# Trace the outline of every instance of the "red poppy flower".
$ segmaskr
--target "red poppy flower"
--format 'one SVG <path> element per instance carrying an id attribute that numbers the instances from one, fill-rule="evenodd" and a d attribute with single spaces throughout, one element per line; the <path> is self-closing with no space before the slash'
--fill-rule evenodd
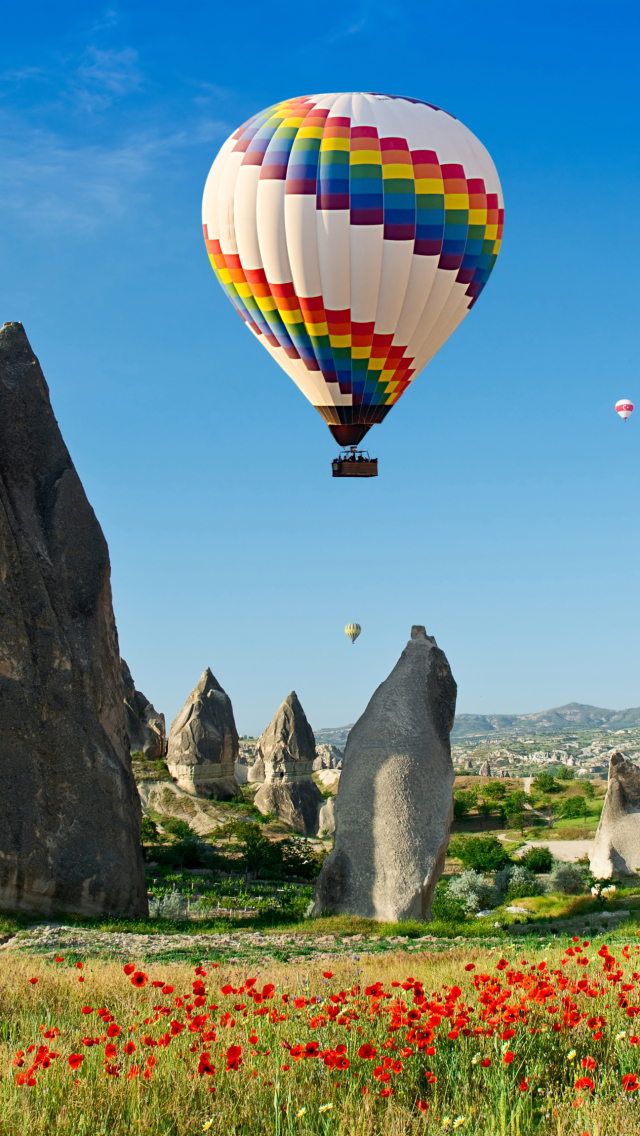
<path id="1" fill-rule="evenodd" d="M 394 1089 L 388 1087 L 380 1090 L 380 1096 L 384 1098 L 390 1097 L 394 1093 Z"/>
<path id="2" fill-rule="evenodd" d="M 33 977 L 29 979 L 29 982 L 32 984 L 37 984 L 38 980 L 37 977 Z"/>
<path id="3" fill-rule="evenodd" d="M 284 1064 L 286 1065 L 282 1065 L 282 1071 L 289 1071 L 290 1067 L 288 1064 Z"/>
<path id="4" fill-rule="evenodd" d="M 116 1023 L 110 1023 L 107 1029 L 107 1037 L 117 1037 L 121 1033 L 121 1029 Z"/>
<path id="5" fill-rule="evenodd" d="M 523 1079 L 520 1084 L 519 1087 L 521 1092 L 523 1092 L 523 1093 L 527 1091 L 529 1087 L 529 1083 L 527 1079 Z"/>
<path id="6" fill-rule="evenodd" d="M 595 1087 L 594 1082 L 588 1077 L 580 1077 L 575 1082 L 575 1089 L 584 1089 L 593 1090 Z"/>
<path id="7" fill-rule="evenodd" d="M 148 980 L 148 976 L 141 971 L 136 971 L 133 975 L 131 979 L 131 983 L 136 987 L 141 988 L 145 986 Z"/>
<path id="8" fill-rule="evenodd" d="M 626 1074 L 622 1079 L 622 1083 L 623 1087 L 626 1092 L 634 1092 L 640 1087 L 638 1083 L 638 1076 L 635 1074 Z"/>
<path id="9" fill-rule="evenodd" d="M 594 1041 L 598 1041 L 602 1039 L 603 1035 L 602 1031 L 598 1031 L 594 1032 L 593 1037 Z"/>
<path id="10" fill-rule="evenodd" d="M 140 1070 L 138 1065 L 134 1064 L 131 1068 L 127 1074 L 127 1079 L 132 1080 L 140 1075 Z"/>
<path id="11" fill-rule="evenodd" d="M 581 1060 L 580 1064 L 582 1068 L 590 1070 L 594 1069 L 596 1066 L 596 1062 L 594 1058 L 589 1055 Z"/>
<path id="12" fill-rule="evenodd" d="M 57 963 L 61 963 L 64 961 L 63 957 L 59 956 L 60 957 L 56 957 L 54 961 Z"/>
<path id="13" fill-rule="evenodd" d="M 367 1060 L 372 1059 L 376 1056 L 377 1052 L 376 1047 L 368 1043 L 364 1043 L 358 1051 L 358 1056 L 363 1059 Z"/>
<path id="14" fill-rule="evenodd" d="M 216 1070 L 215 1066 L 210 1062 L 210 1053 L 203 1053 L 200 1058 L 198 1069 L 198 1075 L 208 1075 L 210 1076 L 215 1074 Z"/>
<path id="15" fill-rule="evenodd" d="M 115 1044 L 111 1043 L 107 1043 L 105 1046 L 105 1056 L 108 1060 L 112 1060 L 116 1056 L 117 1052 L 117 1048 Z"/>
<path id="16" fill-rule="evenodd" d="M 68 1064 L 71 1069 L 76 1070 L 80 1067 L 84 1059 L 84 1055 L 71 1053 L 68 1058 Z"/>
<path id="17" fill-rule="evenodd" d="M 499 1035 L 502 1040 L 508 1040 L 515 1036 L 516 1031 L 512 1028 L 505 1030 L 501 1033 Z"/>
<path id="18" fill-rule="evenodd" d="M 153 1071 L 151 1068 L 147 1068 L 144 1072 L 144 1078 L 149 1081 L 152 1077 Z"/>
<path id="19" fill-rule="evenodd" d="M 249 1043 L 254 1045 L 258 1043 L 258 1038 L 256 1034 L 252 1034 L 249 1038 Z"/>
<path id="20" fill-rule="evenodd" d="M 77 961 L 76 966 L 78 969 L 83 969 L 84 965 L 83 962 L 78 962 Z"/>
<path id="21" fill-rule="evenodd" d="M 242 1057 L 241 1055 L 242 1051 L 241 1046 L 230 1046 L 227 1050 L 227 1063 L 226 1067 L 227 1071 L 234 1070 L 238 1070 L 242 1064 Z"/>
<path id="22" fill-rule="evenodd" d="M 333 972 L 328 971 L 324 971 L 326 972 L 323 972 L 323 976 L 328 979 L 329 979 L 333 976 Z"/>
<path id="23" fill-rule="evenodd" d="M 204 977 L 206 977 L 207 973 L 201 966 L 197 966 L 195 969 L 195 974 Z"/>
<path id="24" fill-rule="evenodd" d="M 83 1014 L 87 1015 L 93 1012 L 93 1008 L 89 1006 L 84 1006 L 80 1009 Z"/>
<path id="25" fill-rule="evenodd" d="M 170 994 L 174 991 L 174 987 L 170 985 L 166 984 L 162 987 L 162 993 L 166 995 Z"/>
<path id="26" fill-rule="evenodd" d="M 475 964 L 471 963 L 470 963 L 466 965 L 465 966 L 465 971 L 469 972 L 475 969 Z"/>
<path id="27" fill-rule="evenodd" d="M 146 1060 L 146 1064 L 148 1068 L 152 1068 L 156 1064 L 156 1060 L 157 1060 L 155 1056 L 148 1056 Z"/>
<path id="28" fill-rule="evenodd" d="M 514 1059 L 515 1055 L 512 1051 L 507 1051 L 503 1056 L 503 1060 L 504 1064 L 508 1065 L 512 1063 Z"/>
<path id="29" fill-rule="evenodd" d="M 227 984 L 221 988 L 221 993 L 225 995 L 227 995 L 233 992 L 233 989 L 231 985 Z"/>
<path id="30" fill-rule="evenodd" d="M 416 1107 L 421 1113 L 426 1113 L 429 1107 L 427 1102 L 423 1100 L 416 1100 Z"/>
<path id="31" fill-rule="evenodd" d="M 125 975 L 129 976 L 130 975 L 134 972 L 135 968 L 134 964 L 126 964 L 123 968 Z"/>
<path id="32" fill-rule="evenodd" d="M 131 1040 L 123 1045 L 123 1051 L 126 1055 L 130 1055 L 135 1052 L 136 1048 L 135 1044 Z"/>
<path id="33" fill-rule="evenodd" d="M 501 959 L 497 964 L 497 969 L 499 970 L 503 970 L 507 967 L 508 963 L 506 959 Z"/>

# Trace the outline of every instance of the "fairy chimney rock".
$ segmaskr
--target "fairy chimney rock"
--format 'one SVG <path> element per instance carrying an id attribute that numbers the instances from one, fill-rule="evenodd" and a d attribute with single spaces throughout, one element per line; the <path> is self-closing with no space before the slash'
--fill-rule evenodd
<path id="1" fill-rule="evenodd" d="M 144 694 L 137 690 L 127 663 L 121 657 L 120 662 L 121 674 L 124 687 L 124 699 L 125 727 L 132 752 L 143 753 L 148 760 L 162 760 L 165 755 L 165 737 L 166 731 L 164 714 L 157 712 Z"/>
<path id="2" fill-rule="evenodd" d="M 169 734 L 167 754 L 167 765 L 178 786 L 192 795 L 228 801 L 238 795 L 239 790 L 234 771 L 239 752 L 239 740 L 230 699 L 207 667 L 182 710 L 173 721 Z"/>
<path id="3" fill-rule="evenodd" d="M 259 739 L 257 751 L 263 764 L 264 780 L 254 799 L 255 806 L 264 814 L 271 812 L 303 834 L 314 835 L 317 831 L 319 811 L 323 804 L 323 796 L 312 777 L 314 762 L 316 758 L 315 737 L 295 692 L 291 692 Z"/>
<path id="4" fill-rule="evenodd" d="M 132 770 L 125 725 L 124 694 L 111 593 L 108 547 L 55 420 L 44 375 L 20 323 L 6 323 L 0 332 L 0 906 L 45 916 L 64 911 L 95 915 L 146 916 L 148 907 L 140 842 L 141 808 Z"/>
<path id="5" fill-rule="evenodd" d="M 619 751 L 615 751 L 610 758 L 608 787 L 594 843 L 591 850 L 590 863 L 591 870 L 597 879 L 640 875 L 640 768 L 622 755 Z"/>
<path id="6" fill-rule="evenodd" d="M 335 804 L 335 847 L 324 863 L 316 887 L 315 912 L 348 913 L 387 922 L 431 918 L 430 906 L 435 886 L 443 868 L 453 811 L 453 771 L 449 735 L 453 724 L 457 689 L 446 657 L 422 626 L 414 626 L 408 643 L 393 671 L 375 692 L 362 716 L 351 730 L 345 748 L 342 772 Z"/>

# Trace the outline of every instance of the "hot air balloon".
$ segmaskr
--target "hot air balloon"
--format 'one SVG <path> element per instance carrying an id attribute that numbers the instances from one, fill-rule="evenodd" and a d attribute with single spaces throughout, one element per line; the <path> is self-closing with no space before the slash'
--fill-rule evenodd
<path id="1" fill-rule="evenodd" d="M 503 198 L 497 172 L 487 150 L 467 128 L 448 112 L 422 100 L 376 93 L 333 93 L 290 98 L 251 117 L 224 142 L 210 170 L 203 197 L 204 238 L 215 274 L 242 319 L 325 420 L 344 453 L 333 465 L 334 476 L 375 476 L 378 462 L 360 459 L 355 450 L 372 425 L 381 421 L 474 306 L 492 272 L 500 246 L 503 226 Z"/>
<path id="2" fill-rule="evenodd" d="M 359 636 L 361 632 L 361 628 L 359 624 L 355 623 L 348 623 L 345 628 L 345 634 L 350 638 L 352 645 Z"/>
<path id="3" fill-rule="evenodd" d="M 633 403 L 627 399 L 622 399 L 617 401 L 615 408 L 616 411 L 625 422 L 633 411 L 634 407 Z"/>

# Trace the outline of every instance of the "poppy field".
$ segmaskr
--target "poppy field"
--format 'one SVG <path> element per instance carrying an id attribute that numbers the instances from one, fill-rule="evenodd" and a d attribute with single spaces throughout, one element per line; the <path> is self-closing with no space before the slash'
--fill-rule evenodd
<path id="1" fill-rule="evenodd" d="M 566 946 L 457 949 L 445 955 L 418 954 L 342 960 L 331 970 L 290 965 L 245 973 L 239 966 L 204 963 L 196 967 L 64 959 L 3 958 L 0 971 L 2 1135 L 52 1133 L 115 1136 L 122 1134 L 269 1133 L 344 1134 L 463 1132 L 520 1136 L 531 1132 L 593 1136 L 640 1131 L 640 945 L 575 939 Z"/>

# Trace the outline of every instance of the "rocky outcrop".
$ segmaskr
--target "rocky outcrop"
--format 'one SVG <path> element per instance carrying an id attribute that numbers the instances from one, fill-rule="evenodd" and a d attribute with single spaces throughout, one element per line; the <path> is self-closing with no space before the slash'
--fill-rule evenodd
<path id="1" fill-rule="evenodd" d="M 272 813 L 303 834 L 316 835 L 319 811 L 323 803 L 322 794 L 312 778 L 313 764 L 316 755 L 315 738 L 296 693 L 292 692 L 282 704 L 271 722 L 259 739 L 258 751 L 264 766 L 264 781 L 255 795 L 254 804 L 263 814 Z"/>
<path id="2" fill-rule="evenodd" d="M 325 743 L 316 746 L 316 756 L 313 765 L 314 772 L 318 772 L 322 770 L 340 768 L 342 763 L 343 751 L 331 744 Z"/>
<path id="3" fill-rule="evenodd" d="M 124 700 L 125 726 L 132 752 L 143 753 L 148 760 L 162 760 L 165 755 L 166 744 L 165 739 L 166 731 L 164 714 L 158 713 L 148 699 L 141 692 L 136 690 L 130 670 L 125 660 L 120 659 L 121 675 L 125 691 Z"/>
<path id="4" fill-rule="evenodd" d="M 329 797 L 323 804 L 319 811 L 318 818 L 318 831 L 317 833 L 320 838 L 333 836 L 335 832 L 335 797 Z"/>
<path id="5" fill-rule="evenodd" d="M 590 859 L 591 870 L 596 878 L 605 879 L 621 876 L 630 876 L 640 874 L 640 768 L 625 758 L 618 750 L 610 756 L 608 787 Z"/>
<path id="6" fill-rule="evenodd" d="M 47 384 L 20 323 L 8 323 L 0 331 L 0 907 L 45 915 L 64 911 L 95 915 L 145 915 L 148 909 L 140 842 L 141 808 L 133 776 L 124 719 L 124 695 L 110 585 L 110 565 L 106 541 L 74 467 L 51 408 Z"/>
<path id="7" fill-rule="evenodd" d="M 212 834 L 217 829 L 235 819 L 243 819 L 240 814 L 233 814 L 226 805 L 224 810 L 212 800 L 195 797 L 181 789 L 172 781 L 155 781 L 147 780 L 139 783 L 138 787 L 143 808 L 152 818 L 162 822 L 163 818 L 170 817 L 186 821 L 198 835 L 205 836 Z"/>
<path id="8" fill-rule="evenodd" d="M 247 778 L 248 783 L 263 783 L 265 779 L 265 767 L 263 758 L 259 756 L 249 768 Z"/>
<path id="9" fill-rule="evenodd" d="M 479 770 L 478 775 L 484 777 L 492 777 L 491 767 L 489 761 L 485 760 L 480 766 Z"/>
<path id="10" fill-rule="evenodd" d="M 231 701 L 208 667 L 172 724 L 169 735 L 167 754 L 167 765 L 178 786 L 191 795 L 226 800 L 234 798 L 239 792 L 235 774 L 235 764 L 238 757 L 239 741 Z"/>
<path id="11" fill-rule="evenodd" d="M 432 894 L 443 868 L 453 810 L 453 770 L 449 737 L 455 713 L 456 687 L 446 657 L 423 627 L 416 626 L 394 670 L 375 692 L 364 713 L 349 733 L 335 808 L 336 826 L 334 849 L 324 862 L 316 887 L 315 912 L 348 913 L 390 922 L 411 919 L 429 919 Z"/>

